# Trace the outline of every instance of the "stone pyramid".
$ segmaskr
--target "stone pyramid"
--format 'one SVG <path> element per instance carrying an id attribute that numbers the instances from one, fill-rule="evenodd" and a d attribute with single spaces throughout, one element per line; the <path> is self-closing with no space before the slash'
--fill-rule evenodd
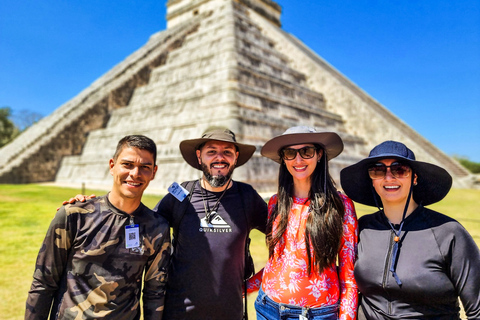
<path id="1" fill-rule="evenodd" d="M 184 162 L 178 147 L 181 140 L 199 137 L 210 126 L 224 126 L 234 131 L 239 141 L 256 145 L 258 150 L 249 162 L 235 171 L 234 179 L 248 182 L 260 191 L 273 192 L 276 187 L 278 165 L 260 156 L 260 147 L 270 138 L 280 134 L 288 127 L 301 124 L 339 133 L 345 144 L 344 152 L 331 162 L 331 172 L 337 180 L 340 169 L 365 157 L 373 146 L 387 139 L 403 141 L 416 153 L 418 159 L 438 164 L 446 168 L 453 175 L 456 187 L 470 187 L 473 180 L 471 175 L 454 160 L 443 153 L 350 81 L 292 35 L 281 29 L 280 19 L 281 9 L 276 2 L 269 0 L 168 0 L 167 5 L 167 30 L 152 35 L 146 44 L 50 115 L 31 127 L 13 142 L 0 150 L 0 183 L 20 183 L 54 181 L 58 184 L 110 187 L 111 179 L 107 164 L 119 139 L 128 134 L 145 134 L 157 143 L 159 168 L 156 178 L 150 185 L 149 190 L 165 190 L 172 182 L 198 178 L 201 173 Z"/>

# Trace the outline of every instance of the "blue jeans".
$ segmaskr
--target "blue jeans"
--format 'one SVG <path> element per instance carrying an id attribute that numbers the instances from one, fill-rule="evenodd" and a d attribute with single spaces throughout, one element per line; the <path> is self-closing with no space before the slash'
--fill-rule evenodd
<path id="1" fill-rule="evenodd" d="M 313 308 L 308 308 L 275 302 L 265 294 L 261 288 L 260 289 L 255 303 L 255 307 L 257 316 L 257 320 L 299 320 L 301 315 L 309 320 L 338 320 L 338 311 L 339 307 L 338 304 L 323 307 Z"/>

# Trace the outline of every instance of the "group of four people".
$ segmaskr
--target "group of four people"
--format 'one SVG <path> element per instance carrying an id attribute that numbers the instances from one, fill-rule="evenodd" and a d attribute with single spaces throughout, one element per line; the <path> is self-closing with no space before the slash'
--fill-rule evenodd
<path id="1" fill-rule="evenodd" d="M 343 142 L 336 133 L 318 132 L 312 128 L 300 126 L 288 129 L 285 133 L 268 141 L 260 152 L 279 164 L 278 191 L 267 204 L 250 185 L 232 180 L 233 169 L 247 163 L 256 147 L 237 142 L 234 133 L 227 129 L 207 130 L 201 138 L 181 141 L 180 150 L 186 162 L 203 173 L 201 178 L 178 185 L 160 201 L 152 212 L 141 203 L 141 196 L 156 172 L 156 150 L 154 142 L 143 136 L 128 136 L 120 141 L 110 165 L 110 171 L 114 178 L 112 190 L 105 196 L 64 206 L 58 212 L 51 224 L 37 259 L 32 286 L 27 299 L 26 319 L 84 318 L 136 319 L 140 317 L 140 295 L 143 287 L 143 317 L 147 319 L 243 319 L 242 301 L 247 238 L 253 228 L 265 233 L 269 256 L 266 267 L 246 282 L 248 291 L 260 290 L 255 305 L 258 319 L 451 319 L 459 319 L 459 297 L 469 318 L 480 318 L 480 251 L 467 231 L 455 220 L 424 207 L 441 200 L 448 192 L 452 183 L 450 175 L 438 166 L 416 160 L 412 151 L 399 142 L 387 141 L 375 147 L 367 158 L 341 171 L 341 182 L 345 195 L 337 191 L 328 169 L 328 161 L 343 152 Z M 378 212 L 357 219 L 351 199 L 362 204 L 378 207 Z M 169 226 L 173 229 L 173 244 L 171 249 Z"/>

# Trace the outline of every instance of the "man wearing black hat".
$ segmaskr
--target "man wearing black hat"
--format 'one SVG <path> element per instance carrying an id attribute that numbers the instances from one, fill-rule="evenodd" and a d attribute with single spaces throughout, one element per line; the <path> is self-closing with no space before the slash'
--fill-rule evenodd
<path id="1" fill-rule="evenodd" d="M 214 129 L 205 132 L 200 139 L 185 140 L 180 143 L 180 149 L 183 157 L 188 164 L 204 173 L 200 179 L 183 183 L 183 187 L 176 185 L 157 205 L 156 210 L 169 221 L 174 235 L 174 249 L 167 287 L 164 315 L 164 319 L 242 319 L 242 286 L 244 278 L 246 243 L 250 230 L 255 229 L 265 232 L 267 216 L 267 207 L 265 202 L 250 185 L 232 180 L 231 176 L 235 168 L 247 162 L 255 151 L 255 146 L 238 143 L 233 132 L 227 129 Z"/>

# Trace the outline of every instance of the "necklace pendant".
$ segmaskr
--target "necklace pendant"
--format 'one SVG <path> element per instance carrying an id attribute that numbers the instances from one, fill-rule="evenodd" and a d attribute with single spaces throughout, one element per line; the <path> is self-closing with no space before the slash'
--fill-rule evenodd
<path id="1" fill-rule="evenodd" d="M 205 218 L 207 223 L 210 224 L 212 220 L 217 214 L 218 213 L 214 210 L 212 211 L 207 211 L 206 217 Z"/>
<path id="2" fill-rule="evenodd" d="M 395 242 L 399 242 L 400 239 L 399 236 L 395 236 L 394 239 Z"/>

